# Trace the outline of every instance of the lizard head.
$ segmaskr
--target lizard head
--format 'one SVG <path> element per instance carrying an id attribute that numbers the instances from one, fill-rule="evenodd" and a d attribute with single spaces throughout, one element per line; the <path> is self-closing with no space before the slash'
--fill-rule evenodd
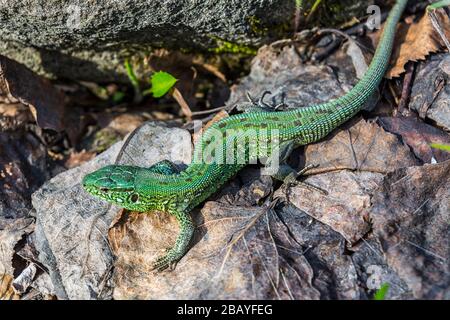
<path id="1" fill-rule="evenodd" d="M 130 210 L 142 211 L 141 196 L 136 190 L 135 179 L 140 167 L 117 165 L 109 165 L 87 175 L 83 178 L 82 183 L 83 188 L 88 192 L 93 195 L 109 202 L 113 203 Z"/>

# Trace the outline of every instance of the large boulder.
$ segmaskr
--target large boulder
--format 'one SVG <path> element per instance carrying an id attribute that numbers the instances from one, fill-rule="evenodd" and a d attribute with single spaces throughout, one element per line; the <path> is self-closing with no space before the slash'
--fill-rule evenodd
<path id="1" fill-rule="evenodd" d="M 215 50 L 230 46 L 237 50 L 241 47 L 260 45 L 275 30 L 281 30 L 282 24 L 290 24 L 295 10 L 295 1 L 271 0 L 263 0 L 259 1 L 243 0 L 231 3 L 226 0 L 143 0 L 139 1 L 121 0 L 38 1 L 15 0 L 13 1 L 0 1 L 0 53 L 25 64 L 33 69 L 49 76 L 58 76 L 99 81 L 120 80 L 124 72 L 123 68 L 116 70 L 126 56 L 160 47 L 175 49 L 200 50 Z"/>
<path id="2" fill-rule="evenodd" d="M 280 38 L 292 35 L 296 1 L 274 0 L 241 0 L 237 1 L 219 0 L 95 0 L 58 1 L 48 0 L 37 1 L 21 0 L 0 0 L 0 54 L 21 62 L 36 72 L 46 76 L 101 82 L 116 81 L 127 81 L 123 62 L 125 58 L 133 56 L 139 61 L 157 48 L 173 49 L 185 52 L 233 52 L 252 53 L 261 45 Z M 308 26 L 322 24 L 328 27 L 338 25 L 354 17 L 364 15 L 367 7 L 373 0 L 356 1 L 350 0 L 332 0 L 318 8 L 322 11 L 313 15 L 313 19 L 308 20 Z M 308 9 L 312 5 L 311 0 L 303 2 Z"/>

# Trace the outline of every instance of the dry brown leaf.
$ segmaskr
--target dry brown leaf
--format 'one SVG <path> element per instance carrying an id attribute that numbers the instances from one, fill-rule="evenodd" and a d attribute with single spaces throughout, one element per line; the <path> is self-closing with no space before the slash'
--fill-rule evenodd
<path id="1" fill-rule="evenodd" d="M 384 129 L 401 137 L 404 143 L 410 146 L 416 157 L 426 163 L 430 163 L 433 157 L 438 162 L 442 162 L 450 159 L 450 153 L 440 150 L 431 148 L 430 143 L 450 144 L 450 136 L 445 132 L 413 117 L 380 117 L 379 120 Z"/>
<path id="2" fill-rule="evenodd" d="M 288 189 L 283 197 L 288 198 L 292 204 L 315 219 L 329 226 L 334 230 L 342 235 L 350 244 L 354 244 L 364 237 L 370 229 L 370 225 L 368 217 L 368 213 L 371 203 L 371 198 L 374 191 L 382 181 L 384 174 L 368 172 L 351 172 L 347 170 L 332 172 L 312 176 L 305 181 L 329 192 L 326 195 L 316 190 L 305 187 L 301 185 Z"/>
<path id="3" fill-rule="evenodd" d="M 311 169 L 307 171 L 307 175 L 339 170 L 366 171 L 380 173 L 385 173 L 402 167 L 406 167 L 421 164 L 411 152 L 408 146 L 404 144 L 394 135 L 386 131 L 375 123 L 366 121 L 361 118 L 356 118 L 343 126 L 326 140 L 305 146 L 305 165 L 315 164 L 320 166 Z"/>
<path id="4" fill-rule="evenodd" d="M 64 94 L 53 86 L 51 82 L 46 79 L 39 76 L 23 65 L 15 61 L 0 55 L 0 88 L 3 93 L 9 94 L 25 105 L 29 107 L 38 125 L 42 128 L 52 129 L 56 131 L 61 131 L 64 129 L 65 103 L 65 98 Z"/>
<path id="5" fill-rule="evenodd" d="M 95 157 L 96 153 L 92 152 L 88 152 L 84 150 L 80 151 L 82 152 L 75 152 L 71 153 L 69 157 L 66 161 L 65 163 L 65 167 L 69 169 L 74 168 L 81 165 L 86 162 L 89 161 Z"/>
<path id="6" fill-rule="evenodd" d="M 450 185 L 450 160 L 441 163 L 405 168 L 398 170 L 387 175 L 372 199 L 372 206 L 369 213 L 373 224 L 373 234 L 378 237 L 382 245 L 383 254 L 388 264 L 399 276 L 413 295 L 412 299 L 437 300 L 444 300 L 449 298 L 450 278 L 450 266 L 449 262 L 450 256 L 449 244 L 450 238 L 449 228 L 450 224 L 449 213 Z"/>
<path id="7" fill-rule="evenodd" d="M 0 300 L 19 300 L 20 296 L 15 293 L 12 286 L 13 277 L 7 274 L 4 274 L 0 276 Z"/>
<path id="8" fill-rule="evenodd" d="M 175 99 L 180 106 L 183 113 L 189 121 L 192 119 L 192 112 L 188 104 L 181 93 L 178 89 L 174 87 L 171 91 L 172 93 L 173 98 Z"/>
<path id="9" fill-rule="evenodd" d="M 402 44 L 395 46 L 391 60 L 391 68 L 386 74 L 386 78 L 391 79 L 397 77 L 405 71 L 406 62 L 423 60 L 431 53 L 439 51 L 444 45 L 442 40 L 436 30 L 434 29 L 429 15 L 425 14 L 417 23 L 401 24 L 397 32 L 397 42 Z M 446 13 L 442 9 L 434 11 L 438 20 L 445 33 L 447 38 L 450 38 L 450 20 Z"/>
<path id="10" fill-rule="evenodd" d="M 17 103 L 4 103 L 0 102 L 0 131 L 13 130 L 17 129 L 21 127 L 27 123 L 34 121 L 31 113 L 28 107 L 19 102 Z"/>

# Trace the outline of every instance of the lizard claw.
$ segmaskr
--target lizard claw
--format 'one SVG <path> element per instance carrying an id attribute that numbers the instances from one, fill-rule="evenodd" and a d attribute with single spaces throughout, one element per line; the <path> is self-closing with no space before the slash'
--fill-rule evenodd
<path id="1" fill-rule="evenodd" d="M 251 105 L 252 105 L 254 109 L 255 107 L 264 111 L 278 111 L 279 109 L 287 106 L 285 102 L 284 101 L 285 98 L 283 94 L 282 101 L 282 102 L 276 105 L 274 104 L 272 105 L 264 101 L 264 100 L 266 96 L 271 94 L 271 91 L 265 90 L 262 94 L 258 101 L 257 101 L 251 96 L 249 92 L 246 92 L 246 96 Z"/>
<path id="2" fill-rule="evenodd" d="M 286 187 L 302 185 L 307 188 L 310 189 L 317 191 L 325 195 L 328 195 L 328 191 L 307 182 L 296 180 L 307 171 L 313 168 L 316 168 L 320 165 L 314 164 L 312 164 L 305 167 L 297 173 L 289 174 L 283 181 Z"/>
<path id="3" fill-rule="evenodd" d="M 171 254 L 170 253 L 171 249 L 168 249 L 168 253 L 162 256 L 158 257 L 154 263 L 153 262 L 151 270 L 157 272 L 161 272 L 167 269 L 171 270 L 170 271 L 174 270 L 177 263 L 177 260 L 173 259 Z"/>

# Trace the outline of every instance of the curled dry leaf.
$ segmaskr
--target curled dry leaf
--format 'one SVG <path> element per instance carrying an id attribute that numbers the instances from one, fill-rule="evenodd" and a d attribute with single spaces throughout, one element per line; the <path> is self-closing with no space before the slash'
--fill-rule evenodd
<path id="1" fill-rule="evenodd" d="M 13 256 L 15 252 L 14 249 L 17 243 L 27 234 L 31 232 L 34 228 L 34 221 L 32 218 L 28 218 L 10 219 L 0 218 L 0 274 L 8 274 L 13 275 L 14 271 L 13 264 Z"/>
<path id="2" fill-rule="evenodd" d="M 36 264 L 32 263 L 30 263 L 20 274 L 20 275 L 15 278 L 12 284 L 13 287 L 16 293 L 21 294 L 25 293 L 33 281 L 36 275 L 37 269 Z"/>
<path id="3" fill-rule="evenodd" d="M 392 65 L 390 69 L 386 74 L 387 79 L 391 79 L 397 77 L 405 71 L 405 66 L 408 61 L 416 61 L 423 60 L 431 53 L 439 51 L 445 45 L 438 33 L 434 28 L 429 15 L 425 14 L 417 23 L 402 24 L 397 31 L 397 39 L 404 39 L 400 45 L 395 46 L 391 59 Z M 450 38 L 450 20 L 446 13 L 442 9 L 434 11 L 447 38 Z"/>
<path id="4" fill-rule="evenodd" d="M 423 122 L 411 117 L 381 117 L 379 120 L 380 124 L 387 130 L 402 137 L 402 140 L 411 147 L 414 154 L 424 162 L 429 163 L 434 159 L 440 162 L 450 159 L 450 153 L 432 148 L 429 144 L 434 143 L 450 144 L 450 136 L 445 132 Z"/>
<path id="5" fill-rule="evenodd" d="M 9 94 L 25 105 L 29 107 L 39 126 L 46 129 L 52 129 L 56 131 L 62 131 L 64 128 L 64 114 L 65 98 L 64 94 L 53 86 L 50 81 L 39 76 L 23 65 L 15 61 L 0 55 L 0 88 L 4 93 Z"/>
<path id="6" fill-rule="evenodd" d="M 21 103 L 4 103 L 0 102 L 0 131 L 14 130 L 21 127 L 28 122 L 33 121 L 33 117 L 28 107 Z"/>

